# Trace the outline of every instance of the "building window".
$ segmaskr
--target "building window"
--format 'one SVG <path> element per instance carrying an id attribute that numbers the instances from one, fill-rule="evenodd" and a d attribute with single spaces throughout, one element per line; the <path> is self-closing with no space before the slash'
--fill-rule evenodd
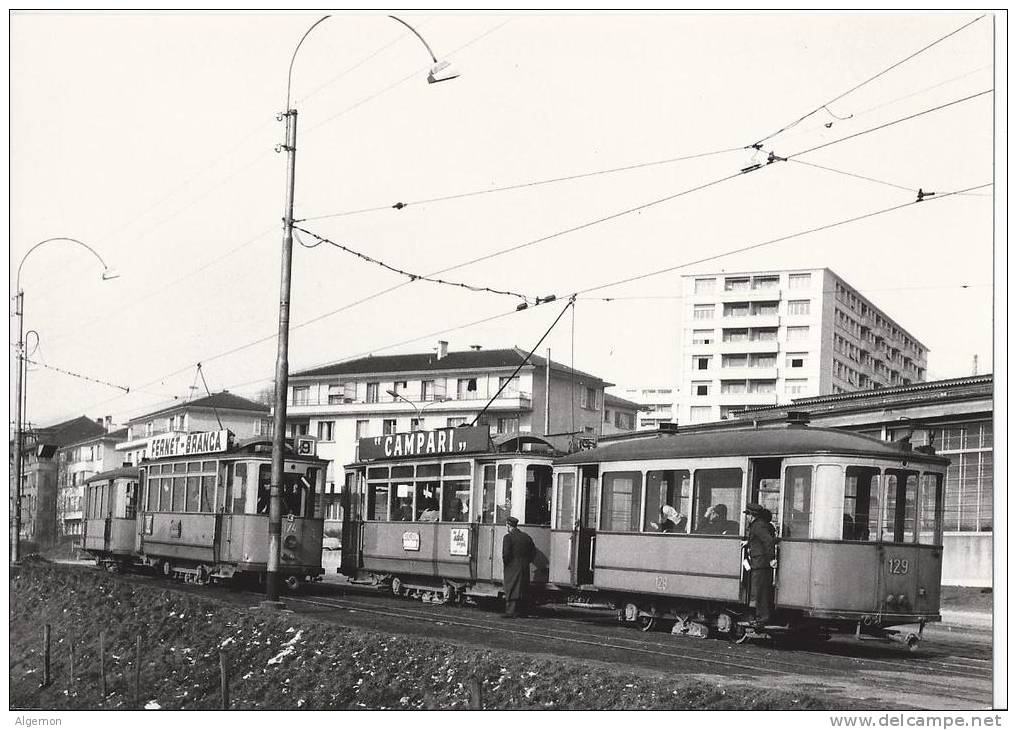
<path id="1" fill-rule="evenodd" d="M 730 317 L 745 317 L 749 316 L 750 308 L 748 303 L 725 303 L 723 306 L 723 315 L 725 318 Z"/>
<path id="2" fill-rule="evenodd" d="M 992 513 L 993 497 L 993 425 L 991 421 L 949 424 L 943 428 L 939 453 L 951 460 L 946 479 L 944 515 L 944 529 L 948 531 L 993 531 Z"/>
<path id="3" fill-rule="evenodd" d="M 756 290 L 763 289 L 771 289 L 779 287 L 779 276 L 755 276 L 752 281 L 752 289 Z"/>
<path id="4" fill-rule="evenodd" d="M 778 314 L 778 302 L 753 302 L 750 306 L 752 316 L 770 316 Z"/>
<path id="5" fill-rule="evenodd" d="M 605 423 L 610 423 L 611 419 L 610 416 L 611 412 L 610 410 L 605 408 L 604 413 L 604 419 Z"/>
<path id="6" fill-rule="evenodd" d="M 706 304 L 702 305 L 694 305 L 693 314 L 693 320 L 709 320 L 714 318 L 715 310 L 715 305 L 711 304 Z"/>
<path id="7" fill-rule="evenodd" d="M 722 368 L 744 368 L 748 366 L 748 356 L 745 354 L 734 354 L 730 355 L 722 355 Z"/>
<path id="8" fill-rule="evenodd" d="M 396 433 L 397 424 L 396 419 L 383 419 L 383 435 L 388 435 Z"/>
<path id="9" fill-rule="evenodd" d="M 747 341 L 749 336 L 748 329 L 744 328 L 724 328 L 722 338 L 724 342 L 742 342 Z"/>
<path id="10" fill-rule="evenodd" d="M 722 381 L 721 386 L 721 393 L 726 394 L 742 394 L 746 393 L 746 385 L 745 381 Z"/>
<path id="11" fill-rule="evenodd" d="M 787 341 L 803 341 L 808 339 L 809 331 L 809 326 L 789 326 L 787 329 Z"/>
<path id="12" fill-rule="evenodd" d="M 366 403 L 375 403 L 379 402 L 379 394 L 380 384 L 376 382 L 367 382 L 366 397 Z"/>
<path id="13" fill-rule="evenodd" d="M 357 439 L 364 438 L 368 436 L 369 420 L 356 420 L 355 435 Z"/>
<path id="14" fill-rule="evenodd" d="M 413 432 L 419 431 L 423 429 L 423 418 L 410 418 L 410 431 Z"/>
<path id="15" fill-rule="evenodd" d="M 754 328 L 750 330 L 750 340 L 755 341 L 777 341 L 777 328 Z"/>
<path id="16" fill-rule="evenodd" d="M 327 403 L 331 405 L 340 404 L 343 402 L 344 395 L 343 386 L 342 384 L 330 384 L 328 387 Z"/>
<path id="17" fill-rule="evenodd" d="M 697 357 L 693 358 L 694 365 L 694 369 L 699 370 L 708 370 L 710 366 L 711 357 Z"/>
<path id="18" fill-rule="evenodd" d="M 498 417 L 496 425 L 498 435 L 499 434 L 516 433 L 519 431 L 519 418 L 515 416 L 511 417 Z"/>
<path id="19" fill-rule="evenodd" d="M 750 281 L 748 277 L 739 277 L 735 278 L 725 278 L 724 285 L 724 291 L 741 291 L 748 290 L 750 285 Z"/>
<path id="20" fill-rule="evenodd" d="M 334 441 L 334 435 L 335 421 L 319 421 L 317 425 L 317 435 L 319 440 L 329 442 Z"/>
<path id="21" fill-rule="evenodd" d="M 519 380 L 518 376 L 509 377 L 503 376 L 499 376 L 499 389 L 503 397 L 517 397 L 519 394 Z"/>
<path id="22" fill-rule="evenodd" d="M 293 386 L 293 405 L 308 405 L 310 401 L 310 386 Z"/>
<path id="23" fill-rule="evenodd" d="M 476 378 L 462 378 L 458 380 L 457 389 L 457 397 L 460 399 L 470 399 L 476 397 L 477 391 L 478 391 Z"/>
<path id="24" fill-rule="evenodd" d="M 711 418 L 712 406 L 692 406 L 690 409 L 690 422 L 695 423 L 701 423 L 709 421 Z"/>
<path id="25" fill-rule="evenodd" d="M 807 364 L 807 353 L 787 353 L 786 366 L 789 368 L 804 368 Z"/>
<path id="26" fill-rule="evenodd" d="M 430 401 L 434 400 L 435 394 L 435 380 L 425 380 L 421 382 L 421 401 Z"/>
<path id="27" fill-rule="evenodd" d="M 772 354 L 754 354 L 749 356 L 749 367 L 758 368 L 776 368 L 776 355 Z"/>
<path id="28" fill-rule="evenodd" d="M 793 316 L 810 315 L 810 300 L 790 300 L 788 303 L 788 315 Z"/>
<path id="29" fill-rule="evenodd" d="M 755 380 L 749 382 L 748 392 L 753 393 L 769 394 L 776 392 L 776 382 L 769 380 Z"/>
<path id="30" fill-rule="evenodd" d="M 692 389 L 694 396 L 708 396 L 710 391 L 710 382 L 692 382 Z"/>
<path id="31" fill-rule="evenodd" d="M 808 379 L 787 379 L 785 382 L 785 395 L 799 395 L 805 392 L 808 383 Z"/>
<path id="32" fill-rule="evenodd" d="M 458 427 L 467 425 L 467 417 L 448 417 L 447 422 L 447 427 Z"/>
<path id="33" fill-rule="evenodd" d="M 708 345 L 713 343 L 713 337 L 714 333 L 713 330 L 693 330 L 693 345 Z"/>
<path id="34" fill-rule="evenodd" d="M 597 393 L 598 393 L 597 389 L 588 387 L 580 390 L 580 407 L 591 410 L 599 410 Z"/>
<path id="35" fill-rule="evenodd" d="M 788 278 L 788 283 L 789 289 L 808 289 L 811 285 L 811 273 L 798 273 L 796 274 L 790 274 Z"/>
<path id="36" fill-rule="evenodd" d="M 705 294 L 714 293 L 716 286 L 716 280 L 713 278 L 705 278 L 701 279 L 695 279 L 694 290 L 696 294 Z"/>

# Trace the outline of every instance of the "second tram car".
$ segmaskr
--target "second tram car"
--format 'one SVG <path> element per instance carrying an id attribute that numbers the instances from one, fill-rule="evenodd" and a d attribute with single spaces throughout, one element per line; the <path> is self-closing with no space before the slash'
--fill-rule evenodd
<path id="1" fill-rule="evenodd" d="M 123 467 L 98 474 L 85 481 L 85 504 L 83 532 L 83 549 L 95 558 L 98 564 L 115 573 L 135 562 L 137 523 L 136 516 L 139 470 L 133 467 Z"/>
<path id="2" fill-rule="evenodd" d="M 349 465 L 343 499 L 344 519 L 341 572 L 357 581 L 388 584 L 396 595 L 410 594 L 429 601 L 444 602 L 469 596 L 495 598 L 500 595 L 503 576 L 501 545 L 507 517 L 515 516 L 534 542 L 539 555 L 531 570 L 531 584 L 537 590 L 547 585 L 550 548 L 552 461 L 559 454 L 546 441 L 526 433 L 491 439 L 488 426 L 450 428 L 360 439 L 357 463 Z"/>
<path id="3" fill-rule="evenodd" d="M 752 615 L 745 562 L 746 504 L 757 502 L 772 513 L 779 551 L 775 580 L 775 622 L 781 630 L 824 636 L 837 631 L 900 639 L 913 648 L 921 634 L 893 631 L 889 627 L 938 621 L 942 554 L 943 482 L 948 461 L 927 448 L 912 449 L 909 442 L 890 443 L 843 431 L 794 425 L 786 427 L 685 434 L 665 433 L 602 445 L 556 461 L 550 582 L 575 594 L 620 607 L 623 618 L 647 630 L 663 622 L 678 634 L 743 636 L 742 623 Z"/>

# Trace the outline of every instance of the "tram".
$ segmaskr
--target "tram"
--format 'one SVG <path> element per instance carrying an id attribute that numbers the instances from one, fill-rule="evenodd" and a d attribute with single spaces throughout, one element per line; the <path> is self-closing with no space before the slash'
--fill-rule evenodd
<path id="1" fill-rule="evenodd" d="M 272 447 L 271 439 L 256 438 L 240 442 L 227 430 L 159 436 L 150 441 L 147 459 L 135 470 L 118 470 L 89 479 L 85 549 L 108 567 L 130 565 L 158 570 L 165 575 L 200 584 L 245 577 L 263 580 L 267 568 L 269 539 L 268 524 Z M 327 462 L 314 456 L 312 448 L 297 450 L 287 443 L 281 489 L 282 537 L 279 572 L 291 590 L 322 574 L 321 559 L 324 520 L 315 514 Z"/>
<path id="2" fill-rule="evenodd" d="M 503 570 L 501 547 L 507 517 L 514 516 L 534 541 L 538 555 L 531 569 L 531 585 L 536 592 L 547 586 L 551 537 L 552 460 L 560 455 L 547 441 L 524 433 L 492 438 L 488 426 L 448 428 L 359 439 L 358 461 L 346 467 L 347 478 L 343 493 L 342 572 L 357 582 L 388 585 L 393 593 L 441 603 L 461 600 L 468 596 L 493 599 L 502 594 Z"/>
<path id="3" fill-rule="evenodd" d="M 948 461 L 928 447 L 912 448 L 908 441 L 886 442 L 844 431 L 791 424 L 787 426 L 707 433 L 662 433 L 603 445 L 558 459 L 554 469 L 554 521 L 550 538 L 550 583 L 588 600 L 616 605 L 623 619 L 649 630 L 664 623 L 675 633 L 704 637 L 714 633 L 743 639 L 747 617 L 752 617 L 745 559 L 746 505 L 757 502 L 772 513 L 779 551 L 774 581 L 775 617 L 771 631 L 827 637 L 833 632 L 897 639 L 914 649 L 926 622 L 938 621 L 942 556 L 943 482 Z M 661 514 L 678 514 L 663 533 Z M 918 633 L 890 629 L 917 623 Z"/>

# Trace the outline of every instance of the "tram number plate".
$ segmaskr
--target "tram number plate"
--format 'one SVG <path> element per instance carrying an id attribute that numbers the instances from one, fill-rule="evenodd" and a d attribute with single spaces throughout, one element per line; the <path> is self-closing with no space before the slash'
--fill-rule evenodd
<path id="1" fill-rule="evenodd" d="M 655 586 L 656 590 L 661 591 L 667 590 L 667 576 L 655 576 Z"/>
<path id="2" fill-rule="evenodd" d="M 908 559 L 889 558 L 888 565 L 889 573 L 897 575 L 904 575 L 908 574 L 910 566 Z"/>

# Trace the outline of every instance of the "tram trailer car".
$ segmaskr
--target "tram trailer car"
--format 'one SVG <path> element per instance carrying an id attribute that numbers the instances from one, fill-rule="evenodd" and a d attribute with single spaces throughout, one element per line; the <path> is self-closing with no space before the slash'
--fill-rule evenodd
<path id="1" fill-rule="evenodd" d="M 141 462 L 134 490 L 122 475 L 112 479 L 114 497 L 107 498 L 104 486 L 112 481 L 94 478 L 97 487 L 89 492 L 89 515 L 94 508 L 97 517 L 86 525 L 85 548 L 107 567 L 123 568 L 131 555 L 134 566 L 155 569 L 163 574 L 199 584 L 244 577 L 263 580 L 267 567 L 269 538 L 268 525 L 272 446 L 270 439 L 256 438 L 237 443 L 230 432 L 224 431 L 170 435 L 152 441 L 148 449 L 152 458 Z M 281 492 L 282 536 L 279 570 L 289 589 L 297 589 L 304 580 L 318 579 L 322 573 L 321 558 L 324 519 L 315 515 L 316 498 L 322 491 L 326 461 L 310 454 L 300 454 L 287 443 Z M 120 500 L 125 504 L 122 514 L 109 512 Z"/>
<path id="2" fill-rule="evenodd" d="M 112 572 L 119 572 L 137 563 L 135 554 L 137 527 L 136 509 L 137 503 L 137 489 L 140 473 L 135 467 L 123 467 L 98 474 L 85 481 L 83 533 L 83 549 L 97 560 L 97 564 Z"/>
<path id="3" fill-rule="evenodd" d="M 503 595 L 502 541 L 507 517 L 515 516 L 534 542 L 538 554 L 531 568 L 531 588 L 536 594 L 549 587 L 550 509 L 553 459 L 560 454 L 548 442 L 525 433 L 491 438 L 488 426 L 451 428 L 360 439 L 359 461 L 347 466 L 347 481 L 343 493 L 342 572 L 356 582 L 389 586 L 393 593 L 440 603 L 461 601 L 466 597 L 493 599 Z"/>
<path id="4" fill-rule="evenodd" d="M 555 461 L 554 524 L 551 533 L 550 583 L 587 601 L 619 607 L 620 617 L 647 630 L 668 621 L 673 633 L 704 637 L 712 633 L 744 640 L 747 620 L 752 617 L 745 558 L 746 504 L 757 503 L 771 511 L 778 541 L 778 564 L 774 577 L 775 617 L 767 631 L 827 638 L 831 632 L 895 639 L 915 649 L 925 623 L 939 621 L 944 475 L 949 461 L 927 447 L 912 448 L 908 441 L 890 443 L 848 432 L 800 425 L 700 434 L 665 433 L 602 445 Z M 672 506 L 680 516 L 661 533 L 661 507 Z M 722 504 L 727 521 L 707 522 Z M 918 634 L 890 627 L 918 624 Z"/>

